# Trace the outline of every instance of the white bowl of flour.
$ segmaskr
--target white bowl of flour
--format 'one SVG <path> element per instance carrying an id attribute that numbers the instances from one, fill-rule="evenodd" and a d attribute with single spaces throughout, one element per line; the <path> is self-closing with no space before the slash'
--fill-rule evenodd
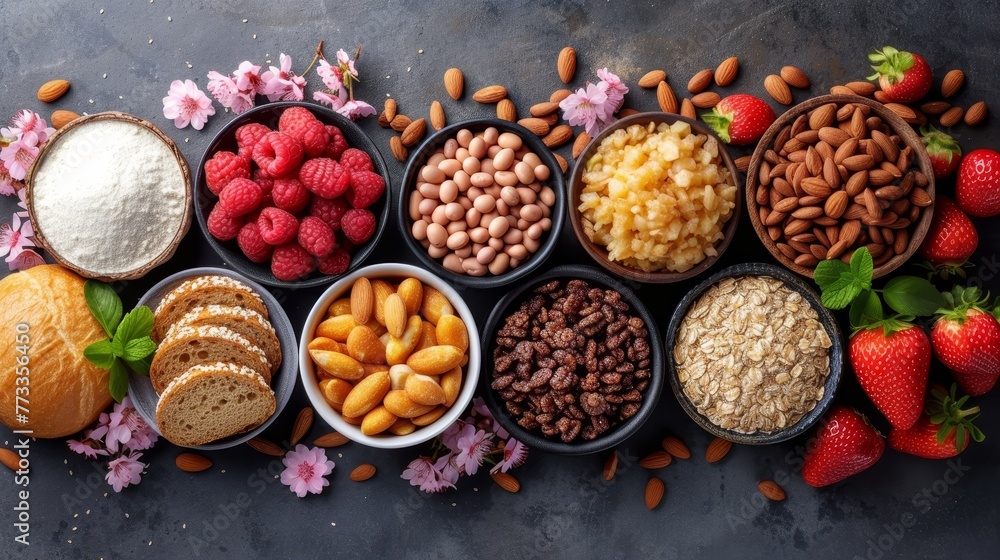
<path id="1" fill-rule="evenodd" d="M 86 277 L 109 281 L 139 278 L 170 258 L 191 224 L 193 191 L 187 163 L 174 143 L 153 124 L 133 116 L 116 112 L 104 112 L 84 117 L 59 130 L 46 144 L 29 173 L 27 201 L 37 240 L 61 264 Z"/>

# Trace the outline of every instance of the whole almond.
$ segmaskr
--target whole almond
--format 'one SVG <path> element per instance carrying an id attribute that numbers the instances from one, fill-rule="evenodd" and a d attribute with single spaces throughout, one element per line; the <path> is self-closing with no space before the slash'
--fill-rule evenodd
<path id="1" fill-rule="evenodd" d="M 790 105 L 792 102 L 792 95 L 788 84 L 779 75 L 771 74 L 766 77 L 764 81 L 764 87 L 767 93 L 777 102 L 784 105 Z"/>
<path id="2" fill-rule="evenodd" d="M 282 457 L 285 455 L 285 451 L 277 444 L 269 440 L 259 437 L 255 437 L 247 441 L 247 445 L 260 453 L 277 457 Z"/>
<path id="3" fill-rule="evenodd" d="M 560 168 L 563 173 L 567 172 L 568 168 L 568 162 L 564 157 L 559 154 L 553 154 L 553 155 L 557 162 Z"/>
<path id="4" fill-rule="evenodd" d="M 490 474 L 496 484 L 506 491 L 513 493 L 517 493 L 520 488 L 520 484 L 516 478 L 508 473 L 498 472 Z"/>
<path id="5" fill-rule="evenodd" d="M 749 156 L 742 156 L 737 158 L 734 162 L 738 171 L 745 172 L 749 169 L 750 162 L 752 158 Z"/>
<path id="6" fill-rule="evenodd" d="M 660 107 L 661 111 L 669 113 L 677 113 L 678 109 L 677 99 L 670 85 L 665 81 L 660 81 L 657 86 L 656 94 L 658 103 Z"/>
<path id="7" fill-rule="evenodd" d="M 185 452 L 178 455 L 175 460 L 175 464 L 180 470 L 191 473 L 204 471 L 210 468 L 213 464 L 211 460 L 201 455 L 189 452 Z"/>
<path id="8" fill-rule="evenodd" d="M 386 298 L 384 305 L 384 319 L 386 328 L 392 337 L 401 338 L 406 328 L 408 318 L 405 304 L 401 296 L 397 293 L 393 293 Z"/>
<path id="9" fill-rule="evenodd" d="M 350 441 L 347 437 L 340 433 L 336 432 L 331 432 L 315 439 L 313 443 L 316 447 L 331 448 L 342 446 Z"/>
<path id="10" fill-rule="evenodd" d="M 547 135 L 550 129 L 549 125 L 542 119 L 535 117 L 528 118 L 522 118 L 516 123 L 526 128 L 537 136 L 541 137 Z"/>
<path id="11" fill-rule="evenodd" d="M 402 132 L 413 122 L 408 116 L 401 114 L 397 114 L 390 122 L 390 126 L 394 131 L 398 132 Z"/>
<path id="12" fill-rule="evenodd" d="M 856 94 L 862 96 L 872 96 L 877 88 L 873 83 L 862 81 L 852 81 L 844 85 Z"/>
<path id="13" fill-rule="evenodd" d="M 696 94 L 701 93 L 707 89 L 713 80 L 713 71 L 710 69 L 703 69 L 692 76 L 688 83 L 687 88 L 691 94 Z"/>
<path id="14" fill-rule="evenodd" d="M 679 438 L 672 436 L 668 436 L 661 442 L 662 448 L 674 457 L 680 459 L 688 459 L 692 456 L 689 449 Z"/>
<path id="15" fill-rule="evenodd" d="M 984 101 L 980 101 L 969 107 L 969 109 L 965 112 L 964 123 L 969 126 L 976 126 L 983 122 L 987 114 L 987 107 Z"/>
<path id="16" fill-rule="evenodd" d="M 831 194 L 824 205 L 824 211 L 827 216 L 834 219 L 839 219 L 844 213 L 847 207 L 849 201 L 849 197 L 846 191 L 842 190 L 838 190 Z"/>
<path id="17" fill-rule="evenodd" d="M 855 91 L 850 88 L 846 86 L 839 85 L 835 85 L 830 88 L 829 93 L 832 95 L 856 95 Z"/>
<path id="18" fill-rule="evenodd" d="M 641 113 L 638 110 L 630 108 L 622 108 L 618 113 L 618 118 L 623 118 Z"/>
<path id="19" fill-rule="evenodd" d="M 786 496 L 784 490 L 776 483 L 769 480 L 759 482 L 758 489 L 767 499 L 774 501 L 780 501 L 784 500 Z"/>
<path id="20" fill-rule="evenodd" d="M 446 126 L 447 122 L 443 107 L 439 101 L 435 100 L 431 104 L 429 114 L 431 123 L 435 130 L 440 130 Z"/>
<path id="21" fill-rule="evenodd" d="M 51 116 L 50 121 L 53 127 L 58 130 L 73 120 L 80 117 L 80 115 L 72 111 L 66 110 L 56 110 Z"/>
<path id="22" fill-rule="evenodd" d="M 372 318 L 374 302 L 374 292 L 370 280 L 366 277 L 362 276 L 355 281 L 352 287 L 350 299 L 351 314 L 357 324 L 365 324 Z"/>
<path id="23" fill-rule="evenodd" d="M 942 81 L 941 88 L 942 97 L 947 98 L 953 96 L 961 88 L 964 83 L 965 77 L 963 71 L 957 69 L 953 69 L 946 74 Z"/>
<path id="24" fill-rule="evenodd" d="M 64 95 L 68 90 L 71 84 L 67 80 L 61 79 L 57 79 L 44 83 L 39 89 L 37 93 L 38 100 L 46 103 L 50 103 L 55 101 Z"/>
<path id="25" fill-rule="evenodd" d="M 0 448 L 0 462 L 10 469 L 15 472 L 19 470 L 19 464 L 20 458 L 15 451 L 5 448 Z"/>
<path id="26" fill-rule="evenodd" d="M 680 114 L 683 116 L 693 120 L 697 119 L 697 115 L 693 104 L 690 99 L 686 98 L 681 100 Z"/>
<path id="27" fill-rule="evenodd" d="M 666 72 L 659 70 L 652 70 L 643 75 L 638 82 L 639 87 L 648 89 L 657 87 L 659 83 L 666 80 Z"/>
<path id="28" fill-rule="evenodd" d="M 473 94 L 473 100 L 477 102 L 485 104 L 496 103 L 507 97 L 507 90 L 504 86 L 498 85 L 489 85 L 477 91 Z"/>
<path id="29" fill-rule="evenodd" d="M 403 145 L 399 136 L 392 136 L 390 139 L 390 149 L 396 159 L 401 162 L 405 162 L 408 156 L 408 149 Z"/>
<path id="30" fill-rule="evenodd" d="M 367 463 L 358 466 L 354 469 L 352 471 L 349 476 L 350 480 L 357 482 L 365 481 L 373 477 L 376 472 L 376 466 Z"/>
<path id="31" fill-rule="evenodd" d="M 533 117 L 542 117 L 555 112 L 559 107 L 559 102 L 544 102 L 536 104 L 530 107 L 529 112 Z"/>
<path id="32" fill-rule="evenodd" d="M 706 451 L 706 461 L 709 463 L 716 463 L 726 456 L 732 447 L 732 442 L 721 438 L 716 437 L 709 445 Z"/>
<path id="33" fill-rule="evenodd" d="M 694 106 L 703 109 L 709 109 L 716 106 L 721 100 L 720 94 L 713 92 L 702 92 L 692 97 L 691 102 Z"/>
<path id="34" fill-rule="evenodd" d="M 543 143 L 550 148 L 554 148 L 562 145 L 569 141 L 573 136 L 573 129 L 568 125 L 559 125 L 552 129 L 547 135 L 542 138 Z"/>
<path id="35" fill-rule="evenodd" d="M 644 494 L 644 502 L 647 508 L 651 510 L 655 509 L 660 503 L 662 501 L 665 491 L 665 486 L 663 481 L 655 477 L 653 477 L 648 480 Z"/>
<path id="36" fill-rule="evenodd" d="M 640 459 L 638 464 L 643 468 L 653 470 L 663 468 L 671 464 L 672 458 L 670 454 L 662 450 L 654 451 Z"/>
<path id="37" fill-rule="evenodd" d="M 616 451 L 612 450 L 605 460 L 603 467 L 602 474 L 605 481 L 609 481 L 613 479 L 616 473 L 618 462 L 618 455 Z"/>
<path id="38" fill-rule="evenodd" d="M 810 81 L 804 72 L 800 69 L 794 66 L 784 66 L 780 71 L 780 77 L 790 86 L 802 89 L 808 88 L 810 85 Z"/>
<path id="39" fill-rule="evenodd" d="M 573 158 L 578 158 L 582 154 L 584 150 L 591 140 L 589 136 L 585 131 L 581 131 L 577 136 L 573 144 L 572 149 L 572 154 Z"/>
<path id="40" fill-rule="evenodd" d="M 517 114 L 516 107 L 510 99 L 502 99 L 497 103 L 496 110 L 497 118 L 510 122 L 515 122 L 517 119 Z"/>
<path id="41" fill-rule="evenodd" d="M 926 114 L 935 115 L 941 114 L 951 108 L 951 104 L 945 101 L 930 101 L 932 102 L 927 102 L 920 105 L 920 110 Z"/>
<path id="42" fill-rule="evenodd" d="M 885 92 L 881 90 L 876 90 L 873 95 L 876 100 L 884 104 L 891 103 L 892 99 Z"/>
<path id="43" fill-rule="evenodd" d="M 717 86 L 724 87 L 732 83 L 736 76 L 739 68 L 738 59 L 735 55 L 726 59 L 719 65 L 715 71 L 715 82 Z"/>
<path id="44" fill-rule="evenodd" d="M 850 220 L 841 225 L 840 237 L 840 241 L 848 241 L 848 245 L 853 245 L 857 240 L 861 231 L 861 222 L 858 220 Z"/>
<path id="45" fill-rule="evenodd" d="M 961 122 L 965 113 L 964 109 L 958 106 L 954 106 L 944 112 L 940 117 L 940 124 L 945 127 L 949 127 L 954 126 Z"/>
<path id="46" fill-rule="evenodd" d="M 574 48 L 567 46 L 562 49 L 559 54 L 557 60 L 557 70 L 560 80 L 564 83 L 570 83 L 573 79 L 575 73 L 577 62 L 577 56 Z"/>
<path id="47" fill-rule="evenodd" d="M 449 68 L 444 75 L 444 84 L 446 91 L 451 98 L 457 101 L 462 95 L 464 87 L 464 76 L 461 70 L 457 68 Z"/>
<path id="48" fill-rule="evenodd" d="M 891 102 L 892 103 L 886 103 L 884 106 L 896 114 L 896 115 L 905 120 L 909 119 L 913 119 L 916 117 L 916 113 L 908 106 L 898 103 Z"/>
<path id="49" fill-rule="evenodd" d="M 314 416 L 314 410 L 310 407 L 304 407 L 297 415 L 290 435 L 289 445 L 293 447 L 309 432 L 313 424 Z"/>
<path id="50" fill-rule="evenodd" d="M 567 97 L 572 94 L 571 90 L 563 88 L 554 91 L 550 96 L 549 102 L 557 104 L 559 103 Z M 534 116 L 540 116 L 539 114 Z"/>
<path id="51" fill-rule="evenodd" d="M 390 128 L 392 121 L 397 115 L 397 104 L 395 100 L 391 98 L 387 98 L 384 102 L 384 108 L 378 119 L 378 124 L 384 128 Z"/>
<path id="52" fill-rule="evenodd" d="M 401 134 L 401 141 L 403 146 L 410 147 L 414 145 L 420 141 L 424 135 L 426 130 L 426 120 L 422 118 L 410 122 L 410 125 L 405 128 Z"/>
<path id="53" fill-rule="evenodd" d="M 834 103 L 829 103 L 818 107 L 809 113 L 808 122 L 810 129 L 819 131 L 825 127 L 830 127 L 834 122 L 838 106 Z"/>

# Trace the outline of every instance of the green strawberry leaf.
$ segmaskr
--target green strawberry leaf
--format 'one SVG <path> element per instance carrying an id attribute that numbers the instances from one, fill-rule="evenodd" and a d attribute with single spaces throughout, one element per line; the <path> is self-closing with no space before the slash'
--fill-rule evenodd
<path id="1" fill-rule="evenodd" d="M 109 337 L 113 337 L 121 320 L 123 310 L 121 300 L 117 294 L 109 285 L 93 280 L 86 280 L 84 287 L 85 299 L 92 314 L 103 328 Z"/>
<path id="2" fill-rule="evenodd" d="M 86 347 L 83 352 L 85 358 L 96 366 L 103 369 L 110 369 L 116 357 L 110 340 L 105 339 L 91 344 Z"/>
<path id="3" fill-rule="evenodd" d="M 127 362 L 132 362 L 141 360 L 155 352 L 156 348 L 156 344 L 148 337 L 132 339 L 125 343 L 124 352 L 121 357 Z"/>
<path id="4" fill-rule="evenodd" d="M 913 276 L 900 276 L 890 280 L 883 289 L 883 295 L 888 306 L 898 313 L 906 315 L 923 316 L 932 316 L 946 304 L 945 299 L 939 291 L 926 279 Z"/>
<path id="5" fill-rule="evenodd" d="M 115 359 L 112 364 L 110 370 L 109 389 L 111 394 L 115 401 L 120 403 L 127 392 L 128 384 L 128 374 L 121 360 Z"/>
<path id="6" fill-rule="evenodd" d="M 853 300 L 849 313 L 851 329 L 858 330 L 883 320 L 884 316 L 881 300 L 877 294 L 869 289 Z"/>
<path id="7" fill-rule="evenodd" d="M 728 144 L 731 140 L 729 132 L 730 126 L 734 119 L 734 113 L 724 113 L 715 108 L 711 112 L 704 114 L 701 118 L 709 127 L 713 129 L 722 141 Z"/>
<path id="8" fill-rule="evenodd" d="M 836 310 L 843 309 L 849 305 L 864 289 L 850 272 L 844 272 L 839 279 L 822 290 L 821 300 L 824 306 L 830 309 Z"/>
<path id="9" fill-rule="evenodd" d="M 826 289 L 827 286 L 832 284 L 841 278 L 842 274 L 850 271 L 849 265 L 837 259 L 827 259 L 818 263 L 814 272 L 814 279 L 821 289 Z"/>
<path id="10" fill-rule="evenodd" d="M 118 328 L 118 332 L 115 338 L 116 341 L 121 340 L 123 344 L 123 348 L 131 340 L 149 337 L 154 323 L 154 316 L 152 311 L 146 306 L 140 306 L 129 312 L 122 320 Z"/>
<path id="11" fill-rule="evenodd" d="M 867 248 L 862 247 L 853 253 L 850 263 L 850 268 L 852 273 L 862 285 L 864 289 L 870 289 L 874 270 L 874 263 L 871 255 Z"/>

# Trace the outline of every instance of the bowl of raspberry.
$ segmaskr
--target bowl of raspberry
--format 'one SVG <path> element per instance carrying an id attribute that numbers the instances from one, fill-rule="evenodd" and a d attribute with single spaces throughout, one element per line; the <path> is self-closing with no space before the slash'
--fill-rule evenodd
<path id="1" fill-rule="evenodd" d="M 325 107 L 303 102 L 278 102 L 259 106 L 238 116 L 218 133 L 204 154 L 196 176 L 195 215 L 209 243 L 225 262 L 257 282 L 271 286 L 291 288 L 312 287 L 326 284 L 358 267 L 371 253 L 384 231 L 390 206 L 386 191 L 391 179 L 384 161 L 372 140 L 352 121 Z"/>

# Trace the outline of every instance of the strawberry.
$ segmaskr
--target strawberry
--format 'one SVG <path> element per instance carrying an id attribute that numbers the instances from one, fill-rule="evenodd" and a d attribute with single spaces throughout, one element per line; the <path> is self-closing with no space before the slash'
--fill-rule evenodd
<path id="1" fill-rule="evenodd" d="M 977 231 L 973 223 L 954 201 L 943 195 L 937 195 L 936 207 L 929 230 L 920 248 L 920 254 L 929 261 L 932 273 L 940 273 L 945 278 L 953 272 L 964 277 L 963 266 L 977 249 L 979 239 Z"/>
<path id="2" fill-rule="evenodd" d="M 922 142 L 925 146 L 932 163 L 935 178 L 942 178 L 954 172 L 958 167 L 962 152 L 960 147 L 953 137 L 937 129 L 930 124 L 920 128 Z"/>
<path id="3" fill-rule="evenodd" d="M 734 94 L 722 99 L 711 112 L 702 116 L 702 120 L 712 128 L 724 142 L 735 145 L 749 145 L 759 140 L 776 118 L 774 112 L 768 104 L 757 97 L 747 94 Z"/>
<path id="4" fill-rule="evenodd" d="M 955 287 L 951 293 L 944 294 L 946 305 L 939 312 L 940 316 L 933 326 L 931 338 L 935 352 L 941 362 L 952 370 L 955 378 L 962 390 L 973 396 L 981 395 L 992 389 L 1000 375 L 1000 322 L 986 310 L 986 298 L 978 288 Z"/>
<path id="5" fill-rule="evenodd" d="M 802 472 L 803 479 L 808 484 L 817 488 L 833 484 L 865 470 L 875 464 L 883 453 L 885 444 L 881 434 L 870 424 L 865 416 L 850 408 L 842 405 L 835 405 L 825 416 L 811 446 L 807 446 Z"/>
<path id="6" fill-rule="evenodd" d="M 892 47 L 886 46 L 881 50 L 877 50 L 868 56 L 876 73 L 868 77 L 869 80 L 877 80 L 882 90 L 894 101 L 900 103 L 913 103 L 924 97 L 930 90 L 933 79 L 931 70 L 924 58 L 917 54 L 898 50 Z"/>
<path id="7" fill-rule="evenodd" d="M 985 436 L 972 422 L 979 414 L 980 408 L 962 409 L 969 397 L 957 398 L 957 387 L 953 383 L 950 394 L 940 385 L 933 385 L 927 396 L 924 412 L 912 428 L 905 430 L 891 429 L 888 438 L 889 445 L 895 450 L 929 459 L 942 459 L 956 456 L 967 448 L 970 438 L 977 442 L 982 442 Z"/>
<path id="8" fill-rule="evenodd" d="M 978 217 L 991 217 L 1000 214 L 1000 153 L 989 149 L 977 149 L 965 155 L 959 166 L 956 182 L 956 199 L 959 206 L 968 214 Z"/>
<path id="9" fill-rule="evenodd" d="M 855 334 L 849 342 L 849 357 L 857 379 L 868 396 L 894 427 L 904 429 L 911 427 L 917 420 L 921 412 L 931 361 L 931 344 L 922 328 L 891 318 L 875 322 Z"/>

